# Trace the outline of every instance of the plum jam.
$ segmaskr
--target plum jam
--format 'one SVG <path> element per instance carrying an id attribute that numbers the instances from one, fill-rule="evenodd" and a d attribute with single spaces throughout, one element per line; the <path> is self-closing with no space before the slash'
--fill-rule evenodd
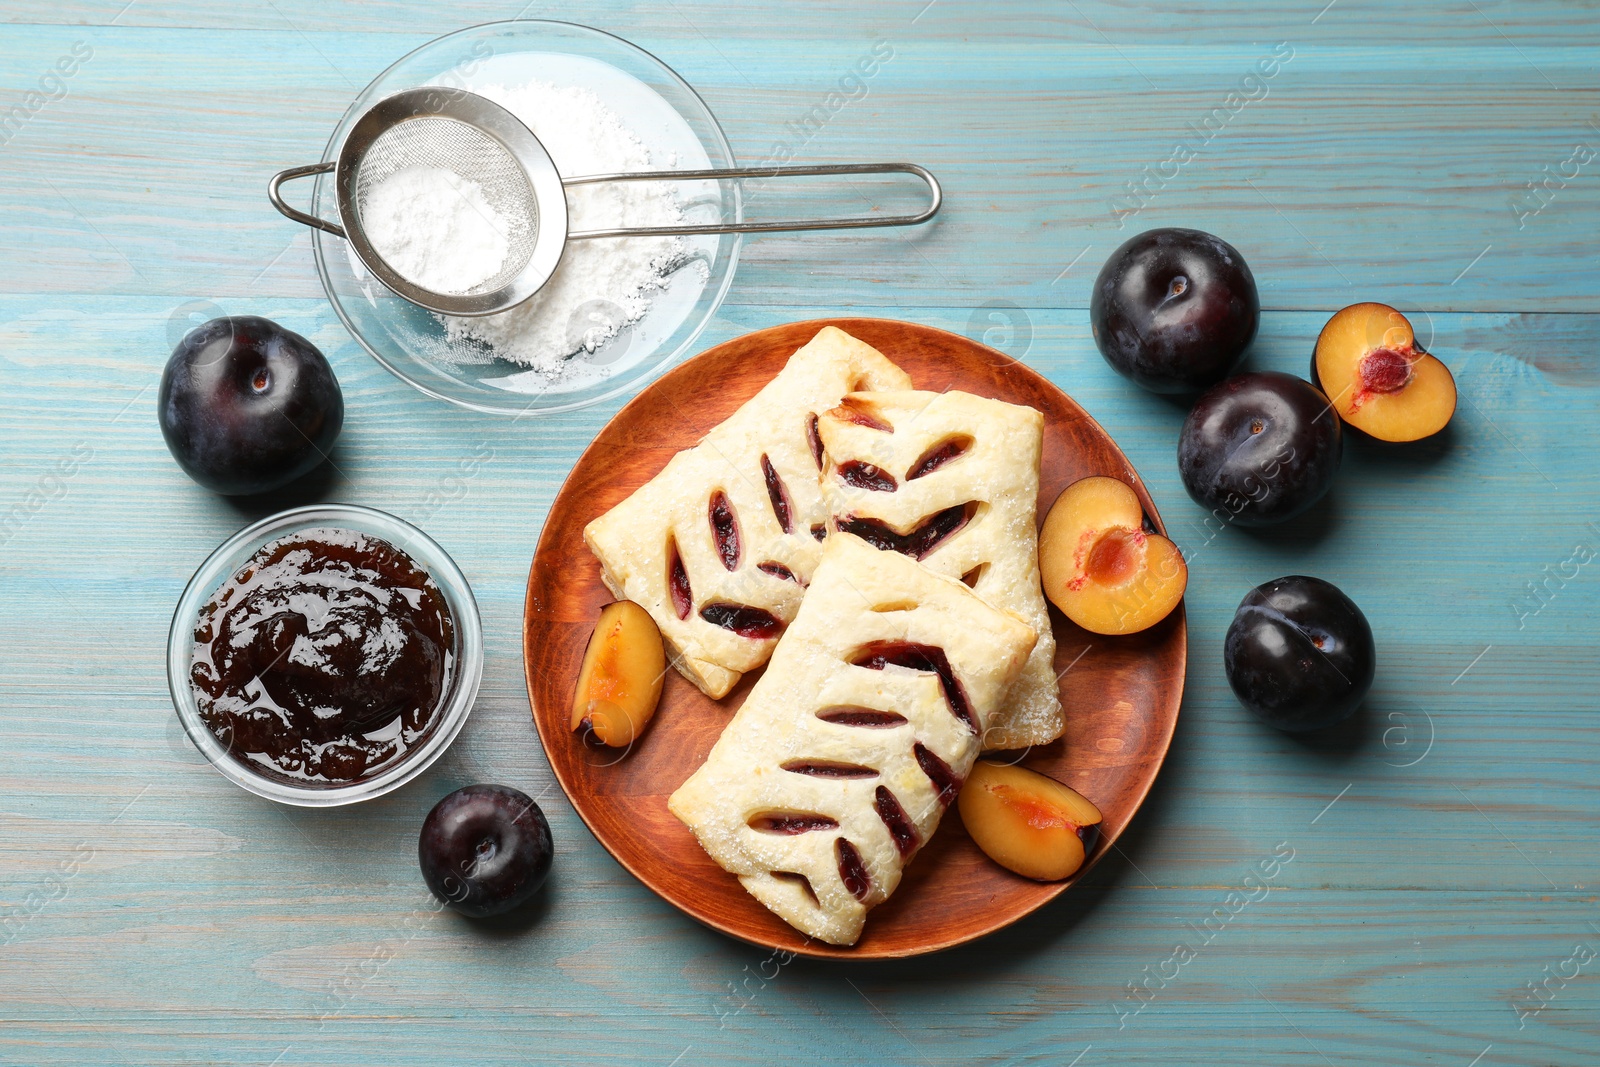
<path id="1" fill-rule="evenodd" d="M 747 823 L 750 827 L 760 832 L 784 835 L 797 835 L 817 830 L 834 829 L 839 825 L 837 820 L 825 815 L 809 813 L 779 812 L 768 812 L 751 816 Z"/>
<path id="2" fill-rule="evenodd" d="M 366 779 L 394 765 L 433 732 L 454 666 L 454 623 L 442 591 L 411 557 L 384 540 L 348 529 L 319 527 L 277 539 L 263 546 L 204 604 L 195 628 L 190 677 L 201 719 L 233 756 L 265 776 L 298 783 L 341 785 Z"/>
<path id="3" fill-rule="evenodd" d="M 876 641 L 862 647 L 849 658 L 853 665 L 875 670 L 893 666 L 938 674 L 951 713 L 976 734 L 980 732 L 977 720 L 971 709 L 962 685 L 956 677 L 943 649 L 935 646 L 905 641 Z"/>
<path id="4" fill-rule="evenodd" d="M 752 606 L 718 602 L 706 605 L 700 612 L 701 618 L 710 623 L 731 631 L 743 637 L 760 640 L 776 637 L 783 628 L 783 622 L 765 609 Z"/>
<path id="5" fill-rule="evenodd" d="M 764 479 L 775 518 L 785 534 L 791 533 L 793 528 L 791 510 L 791 503 L 787 489 L 767 455 L 763 454 L 760 459 Z"/>
<path id="6" fill-rule="evenodd" d="M 956 800 L 961 790 L 962 780 L 947 763 L 920 742 L 915 742 L 914 747 L 914 756 L 935 789 L 941 804 L 947 806 Z"/>
<path id="7" fill-rule="evenodd" d="M 711 496 L 708 507 L 709 522 L 720 558 L 725 568 L 730 571 L 737 570 L 742 556 L 742 546 L 736 516 L 726 494 L 719 490 Z"/>
<path id="8" fill-rule="evenodd" d="M 897 487 L 897 483 L 891 474 L 872 464 L 856 460 L 851 460 L 839 465 L 837 472 L 840 480 L 853 487 L 872 491 L 893 492 Z"/>
<path id="9" fill-rule="evenodd" d="M 919 843 L 918 833 L 894 793 L 884 786 L 876 787 L 874 805 L 875 809 L 889 831 L 897 849 L 902 858 L 907 858 L 915 851 Z"/>
<path id="10" fill-rule="evenodd" d="M 865 901 L 871 891 L 871 877 L 859 852 L 852 842 L 840 836 L 836 841 L 836 852 L 840 877 L 846 889 L 859 900 Z"/>
<path id="11" fill-rule="evenodd" d="M 906 475 L 907 481 L 915 480 L 933 472 L 947 463 L 963 455 L 972 446 L 972 438 L 959 436 L 946 439 L 927 451 L 912 467 Z"/>
<path id="12" fill-rule="evenodd" d="M 836 523 L 838 530 L 860 537 L 880 550 L 899 552 L 918 560 L 923 559 L 967 524 L 977 512 L 976 501 L 963 505 L 956 505 L 929 516 L 910 532 L 901 534 L 880 519 L 848 515 L 837 518 Z"/>

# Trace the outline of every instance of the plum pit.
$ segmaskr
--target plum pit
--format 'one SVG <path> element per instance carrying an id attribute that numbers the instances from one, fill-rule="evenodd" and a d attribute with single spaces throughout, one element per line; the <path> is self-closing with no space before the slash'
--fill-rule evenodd
<path id="1" fill-rule="evenodd" d="M 1123 585 L 1130 579 L 1138 568 L 1139 554 L 1138 550 L 1146 540 L 1142 531 L 1123 528 L 1115 528 L 1104 531 L 1094 543 L 1085 561 L 1084 573 L 1090 580 L 1103 585 Z"/>
<path id="2" fill-rule="evenodd" d="M 1373 350 L 1363 357 L 1359 365 L 1360 394 L 1397 392 L 1409 384 L 1413 376 L 1411 366 L 1413 361 L 1411 353 L 1384 347 Z"/>

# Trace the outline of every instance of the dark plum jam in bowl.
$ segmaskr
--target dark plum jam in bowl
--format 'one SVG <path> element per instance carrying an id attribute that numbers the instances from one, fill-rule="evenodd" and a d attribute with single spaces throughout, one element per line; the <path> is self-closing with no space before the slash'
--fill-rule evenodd
<path id="1" fill-rule="evenodd" d="M 470 713 L 481 680 L 483 652 L 480 616 L 468 582 L 444 550 L 422 531 L 383 511 L 351 505 L 324 505 L 287 510 L 243 529 L 216 549 L 190 580 L 177 605 L 168 641 L 168 680 L 174 703 L 188 737 L 219 772 L 251 793 L 297 806 L 339 806 L 383 795 L 418 776 L 451 745 Z"/>

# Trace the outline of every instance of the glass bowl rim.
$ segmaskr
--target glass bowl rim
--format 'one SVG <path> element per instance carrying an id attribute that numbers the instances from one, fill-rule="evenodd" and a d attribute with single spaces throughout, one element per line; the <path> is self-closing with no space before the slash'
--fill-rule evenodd
<path id="1" fill-rule="evenodd" d="M 228 537 L 204 559 L 186 585 L 174 610 L 167 641 L 168 686 L 176 713 L 190 741 L 219 773 L 250 793 L 284 804 L 302 807 L 337 807 L 371 799 L 398 789 L 424 772 L 451 746 L 471 713 L 481 684 L 484 656 L 481 617 L 471 586 L 449 554 L 425 532 L 395 515 L 362 505 L 332 503 L 294 507 L 252 522 Z M 341 525 L 393 542 L 428 572 L 445 596 L 456 628 L 457 672 L 436 728 L 426 742 L 395 765 L 369 780 L 333 787 L 300 786 L 269 778 L 232 756 L 201 719 L 189 678 L 195 620 L 203 601 L 256 550 L 270 540 L 304 530 Z"/>
<path id="2" fill-rule="evenodd" d="M 455 395 L 408 372 L 400 363 L 379 352 L 335 296 L 324 244 L 335 238 L 313 229 L 311 241 L 319 282 L 337 318 L 358 345 L 389 373 L 425 395 L 472 411 L 518 418 L 530 413 L 553 414 L 582 409 L 640 390 L 686 357 L 725 301 L 736 273 L 744 235 L 730 234 L 727 265 L 719 285 L 696 326 L 673 351 L 636 376 L 603 391 L 577 399 L 545 405 L 529 403 L 518 406 L 483 401 Z M 321 159 L 325 163 L 337 160 L 345 124 L 379 81 L 419 54 L 454 39 L 493 28 L 549 26 L 578 31 L 614 42 L 653 62 L 699 106 L 721 152 L 731 164 L 736 163 L 735 153 L 718 119 L 699 92 L 670 65 L 645 48 L 625 38 L 592 26 L 561 19 L 516 19 L 488 21 L 461 28 L 429 40 L 403 54 L 374 76 L 357 94 L 336 122 Z M 743 220 L 743 194 L 736 182 L 732 191 L 734 222 Z M 313 203 L 320 203 L 325 175 L 317 176 Z M 506 394 L 509 401 L 527 394 Z"/>

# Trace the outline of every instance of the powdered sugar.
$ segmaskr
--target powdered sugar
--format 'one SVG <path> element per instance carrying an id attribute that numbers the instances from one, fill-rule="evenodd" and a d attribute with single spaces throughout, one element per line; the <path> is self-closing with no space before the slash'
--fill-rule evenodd
<path id="1" fill-rule="evenodd" d="M 510 247 L 509 237 L 526 229 L 526 220 L 504 218 L 492 207 L 478 184 L 442 167 L 412 166 L 395 171 L 368 193 L 361 207 L 362 227 L 374 248 L 390 268 L 418 286 L 436 292 L 454 294 L 467 292 L 500 273 Z"/>
<path id="2" fill-rule="evenodd" d="M 568 375 L 573 353 L 594 350 L 645 315 L 669 273 L 683 262 L 683 239 L 669 236 L 614 238 L 569 241 L 556 272 L 532 298 L 507 312 L 481 318 L 439 316 L 453 345 L 488 346 L 493 355 L 532 368 L 543 378 L 553 382 Z M 650 149 L 593 91 L 535 81 L 519 86 L 475 86 L 473 90 L 509 109 L 535 133 L 564 177 L 672 167 L 674 158 L 653 158 Z M 577 186 L 567 190 L 569 230 L 668 225 L 683 221 L 683 209 L 672 182 L 628 182 Z"/>

